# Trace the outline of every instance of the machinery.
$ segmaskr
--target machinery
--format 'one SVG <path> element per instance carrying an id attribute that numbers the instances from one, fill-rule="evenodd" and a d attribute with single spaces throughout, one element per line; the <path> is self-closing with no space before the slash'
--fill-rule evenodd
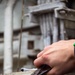
<path id="1" fill-rule="evenodd" d="M 1 9 L 0 16 L 0 26 L 1 24 L 0 31 L 0 58 L 1 68 L 2 70 L 3 58 L 4 60 L 4 67 L 3 71 L 6 73 L 10 73 L 12 72 L 12 68 L 10 67 L 13 67 L 12 63 L 14 59 L 15 64 L 13 65 L 16 66 L 14 69 L 14 71 L 16 71 L 15 68 L 17 68 L 17 63 L 16 64 L 18 57 L 18 53 L 20 55 L 21 52 L 21 56 L 19 60 L 21 61 L 20 66 L 21 64 L 20 68 L 27 70 L 24 68 L 21 67 L 23 67 L 29 65 L 29 68 L 31 65 L 31 69 L 33 66 L 32 61 L 36 56 L 38 52 L 37 51 L 37 50 L 41 51 L 44 47 L 53 43 L 60 40 L 69 39 L 74 39 L 75 37 L 75 0 L 23 0 L 23 3 L 22 0 L 0 0 L 0 11 Z M 27 74 L 31 75 L 32 72 L 29 73 L 29 71 L 32 71 L 32 69 L 28 71 L 23 74 L 29 75 Z M 8 34 L 9 36 L 5 35 Z M 3 53 L 3 51 L 4 51 L 6 52 Z M 12 52 L 13 49 L 13 54 Z M 35 56 L 34 54 L 35 51 Z M 24 62 L 26 63 L 21 63 Z M 13 34 L 14 32 L 14 36 Z M 13 37 L 13 41 L 12 39 Z M 5 47 L 4 45 L 5 43 Z M 4 53 L 4 57 L 3 56 Z M 8 64 L 10 65 L 7 65 Z M 2 74 L 2 71 L 1 72 Z"/>

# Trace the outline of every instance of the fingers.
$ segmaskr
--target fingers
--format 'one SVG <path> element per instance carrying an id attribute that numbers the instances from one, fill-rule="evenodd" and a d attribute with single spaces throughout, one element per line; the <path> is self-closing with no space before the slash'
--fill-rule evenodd
<path id="1" fill-rule="evenodd" d="M 61 44 L 63 43 L 59 43 L 62 41 L 55 43 L 54 43 L 44 48 L 44 50 L 40 52 L 37 56 L 37 58 L 41 56 L 45 53 L 46 54 L 51 52 L 55 50 L 60 50 L 57 48 L 61 48 Z M 56 46 L 56 44 L 57 44 L 57 45 Z"/>
<path id="2" fill-rule="evenodd" d="M 46 64 L 44 62 L 45 60 L 41 57 L 37 58 L 34 62 L 34 64 L 37 68 L 38 67 L 43 64 Z"/>
<path id="3" fill-rule="evenodd" d="M 50 59 L 48 55 L 42 55 L 42 56 L 37 58 L 34 62 L 34 65 L 38 67 L 42 65 L 42 64 L 46 64 L 50 65 Z"/>
<path id="4" fill-rule="evenodd" d="M 38 57 L 42 56 L 42 54 L 48 50 L 48 48 L 49 50 L 51 46 L 50 45 L 46 47 L 45 47 L 43 51 L 42 51 L 36 56 Z"/>
<path id="5" fill-rule="evenodd" d="M 41 56 L 44 52 L 45 51 L 41 51 L 37 56 L 37 58 Z"/>

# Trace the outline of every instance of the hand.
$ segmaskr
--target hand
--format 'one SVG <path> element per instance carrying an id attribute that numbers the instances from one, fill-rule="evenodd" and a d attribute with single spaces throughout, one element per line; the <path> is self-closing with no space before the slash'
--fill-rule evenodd
<path id="1" fill-rule="evenodd" d="M 51 45 L 47 47 L 41 52 L 37 55 L 37 59 L 34 61 L 34 65 L 38 67 L 43 64 L 47 64 L 48 65 L 52 68 L 48 73 L 48 75 L 62 75 L 67 73 L 74 69 L 75 69 L 75 64 L 74 51 L 73 42 L 74 44 L 75 40 L 69 40 L 65 41 L 61 41 L 54 43 Z"/>

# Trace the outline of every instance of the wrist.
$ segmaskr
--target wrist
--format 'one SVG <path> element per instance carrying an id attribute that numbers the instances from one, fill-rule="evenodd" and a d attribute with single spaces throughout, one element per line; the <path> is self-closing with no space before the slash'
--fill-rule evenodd
<path id="1" fill-rule="evenodd" d="M 70 47 L 70 49 L 71 57 L 75 59 L 75 40 L 70 40 L 71 49 Z"/>
<path id="2" fill-rule="evenodd" d="M 75 56 L 75 41 L 73 45 L 74 47 L 74 58 Z"/>

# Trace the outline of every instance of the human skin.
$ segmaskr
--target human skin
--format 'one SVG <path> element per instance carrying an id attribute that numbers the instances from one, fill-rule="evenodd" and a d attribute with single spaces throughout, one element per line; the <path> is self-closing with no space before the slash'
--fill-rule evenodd
<path id="1" fill-rule="evenodd" d="M 46 74 L 49 75 L 63 75 L 75 69 L 75 61 L 74 52 L 74 48 L 73 44 L 75 41 L 75 40 L 63 40 L 58 42 L 51 44 L 53 45 L 49 45 L 49 46 L 44 48 L 44 50 L 37 55 L 37 59 L 34 61 L 34 65 L 37 67 L 41 66 L 42 64 L 46 64 L 50 66 L 52 69 Z"/>

